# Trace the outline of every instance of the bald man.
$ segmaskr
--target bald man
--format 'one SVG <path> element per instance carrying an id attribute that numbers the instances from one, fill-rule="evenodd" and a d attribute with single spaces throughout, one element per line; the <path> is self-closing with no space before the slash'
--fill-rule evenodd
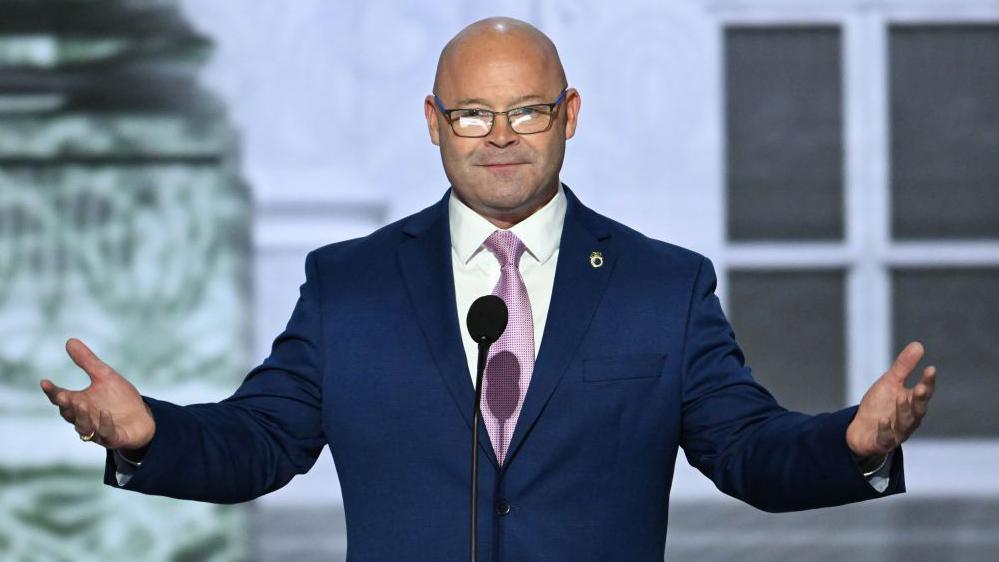
<path id="1" fill-rule="evenodd" d="M 649 238 L 589 210 L 558 180 L 566 141 L 575 134 L 581 96 L 568 85 L 555 45 L 537 29 L 521 21 L 492 17 L 464 28 L 442 51 L 432 92 L 423 103 L 430 136 L 439 149 L 451 187 L 436 204 L 363 238 L 324 246 L 308 254 L 300 299 L 269 357 L 250 373 L 231 397 L 219 403 L 179 406 L 145 396 L 77 340 L 67 342 L 68 353 L 93 381 L 87 389 L 72 392 L 42 380 L 42 389 L 82 438 L 107 448 L 106 484 L 138 492 L 220 503 L 244 502 L 278 488 L 310 468 L 327 442 L 336 461 L 346 513 L 349 561 L 456 560 L 467 559 L 469 462 L 477 346 L 461 325 L 473 300 L 490 292 L 504 298 L 511 320 L 486 361 L 480 440 L 478 559 L 493 561 L 661 561 L 664 555 L 668 498 L 677 449 L 724 492 L 770 512 L 807 509 L 879 497 L 904 491 L 901 445 L 920 424 L 934 387 L 935 369 L 929 366 L 911 391 L 902 384 L 924 353 L 913 341 L 868 391 L 859 405 L 814 417 L 784 410 L 754 379 L 714 294 L 716 279 L 712 263 L 695 252 Z"/>

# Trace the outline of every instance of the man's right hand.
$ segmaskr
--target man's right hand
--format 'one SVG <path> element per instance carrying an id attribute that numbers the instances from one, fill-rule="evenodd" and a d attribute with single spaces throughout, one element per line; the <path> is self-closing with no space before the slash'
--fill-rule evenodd
<path id="1" fill-rule="evenodd" d="M 74 425 L 77 433 L 82 436 L 93 435 L 92 441 L 108 449 L 118 449 L 127 458 L 137 460 L 153 438 L 155 431 L 155 422 L 151 412 L 139 393 L 131 383 L 102 361 L 80 340 L 74 338 L 67 341 L 66 350 L 75 363 L 90 376 L 91 384 L 82 390 L 76 391 L 60 388 L 47 379 L 41 380 L 41 387 L 51 403 L 59 407 L 60 414 L 68 422 Z"/>

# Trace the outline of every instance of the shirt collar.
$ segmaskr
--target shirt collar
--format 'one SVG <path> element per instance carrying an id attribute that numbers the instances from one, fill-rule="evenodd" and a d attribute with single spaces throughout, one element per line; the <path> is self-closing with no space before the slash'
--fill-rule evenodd
<path id="1" fill-rule="evenodd" d="M 556 194 L 545 206 L 509 229 L 523 242 L 529 254 L 542 264 L 548 261 L 559 246 L 567 203 L 561 183 Z M 457 254 L 462 263 L 466 263 L 482 248 L 485 241 L 498 228 L 458 199 L 452 190 L 449 200 L 449 223 L 452 248 Z"/>

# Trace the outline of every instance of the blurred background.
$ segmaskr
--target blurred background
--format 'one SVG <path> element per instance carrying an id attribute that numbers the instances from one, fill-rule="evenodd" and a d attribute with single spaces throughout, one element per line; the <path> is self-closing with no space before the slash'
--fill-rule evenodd
<path id="1" fill-rule="evenodd" d="M 985 560 L 999 558 L 999 244 L 999 0 L 711 0 L 661 1 L 523 0 L 426 2 L 302 0 L 0 0 L 0 436 L 0 560 L 343 560 L 346 547 L 340 491 L 328 449 L 310 473 L 256 502 L 229 507 L 145 497 L 102 486 L 103 448 L 81 443 L 37 388 L 43 376 L 74 389 L 89 383 L 62 350 L 68 336 L 80 337 L 148 395 L 186 404 L 224 399 L 268 352 L 296 301 L 306 252 L 327 243 L 359 236 L 435 202 L 448 186 L 436 148 L 429 141 L 422 111 L 441 46 L 460 28 L 482 17 L 505 14 L 532 22 L 551 36 L 583 101 L 578 134 L 568 144 L 562 179 L 590 206 L 653 237 L 688 247 L 711 257 L 719 273 L 719 295 L 757 377 L 789 408 L 816 413 L 855 403 L 908 341 L 920 339 L 941 380 L 923 428 L 905 448 L 908 495 L 841 508 L 781 515 L 761 513 L 721 494 L 680 458 L 673 488 L 667 555 L 675 560 Z"/>

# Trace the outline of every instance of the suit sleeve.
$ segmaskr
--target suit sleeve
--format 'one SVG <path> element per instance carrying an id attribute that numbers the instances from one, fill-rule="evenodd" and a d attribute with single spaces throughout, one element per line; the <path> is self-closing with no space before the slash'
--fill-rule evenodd
<path id="1" fill-rule="evenodd" d="M 856 406 L 813 416 L 789 411 L 779 406 L 771 394 L 754 380 L 715 293 L 716 275 L 710 260 L 702 258 L 692 294 L 683 353 L 683 392 L 681 445 L 690 464 L 709 477 L 721 491 L 766 511 L 776 512 L 800 510 L 845 504 L 904 491 L 901 448 L 895 451 L 888 489 L 881 494 L 871 486 L 857 467 L 846 443 L 846 429 L 856 412 Z"/>
<path id="2" fill-rule="evenodd" d="M 108 452 L 104 480 L 106 484 L 148 494 L 218 503 L 236 503 L 250 500 L 283 486 L 295 475 L 307 472 L 315 462 L 326 442 L 321 423 L 322 330 L 319 279 L 314 252 L 306 258 L 306 280 L 286 329 L 275 340 L 269 357 L 249 373 L 234 394 L 220 402 L 181 406 L 147 397 L 142 397 L 152 410 L 157 429 L 140 466 L 124 486 L 118 486 L 112 452 Z"/>

